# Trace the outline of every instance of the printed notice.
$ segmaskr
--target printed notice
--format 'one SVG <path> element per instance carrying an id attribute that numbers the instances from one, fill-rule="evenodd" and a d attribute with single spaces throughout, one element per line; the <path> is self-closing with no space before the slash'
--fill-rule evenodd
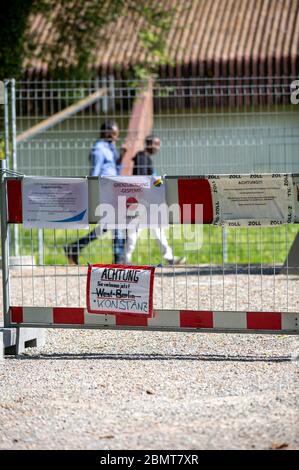
<path id="1" fill-rule="evenodd" d="M 22 190 L 23 212 L 23 223 L 26 228 L 58 228 L 66 229 L 70 228 L 79 229 L 88 229 L 88 182 L 86 178 L 53 178 L 31 177 L 24 177 Z"/>
<path id="2" fill-rule="evenodd" d="M 209 177 L 212 192 L 214 211 L 214 224 L 224 224 L 230 226 L 263 226 L 267 225 L 272 226 L 291 223 L 295 222 L 295 201 L 292 176 L 287 174 L 257 175 L 254 174 L 250 175 L 239 175 L 217 176 Z"/>
<path id="3" fill-rule="evenodd" d="M 132 228 L 159 227 L 168 225 L 168 214 L 165 195 L 165 186 L 163 183 L 163 178 L 154 176 L 131 176 L 129 177 L 121 176 L 119 177 L 104 177 L 100 178 L 100 189 L 101 217 L 100 224 L 110 229 L 119 228 Z"/>
<path id="4" fill-rule="evenodd" d="M 146 266 L 106 265 L 99 265 L 89 265 L 87 280 L 87 309 L 89 313 L 108 314 L 123 314 L 144 315 L 151 318 L 153 312 L 153 304 L 152 300 L 154 275 L 154 267 Z"/>

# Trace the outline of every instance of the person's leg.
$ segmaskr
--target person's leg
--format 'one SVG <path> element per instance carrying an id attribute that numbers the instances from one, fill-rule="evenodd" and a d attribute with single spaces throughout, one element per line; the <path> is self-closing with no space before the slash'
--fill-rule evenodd
<path id="1" fill-rule="evenodd" d="M 138 237 L 138 230 L 136 229 L 128 229 L 127 232 L 126 246 L 125 253 L 125 258 L 126 264 L 130 264 L 132 260 L 132 256 L 135 248 Z"/>
<path id="2" fill-rule="evenodd" d="M 126 239 L 124 230 L 117 229 L 113 231 L 113 263 L 116 264 L 125 264 L 125 245 Z"/>
<path id="3" fill-rule="evenodd" d="M 98 238 L 97 234 L 96 233 L 96 229 L 94 229 L 90 232 L 85 236 L 84 236 L 75 242 L 69 245 L 69 247 L 71 247 L 79 252 L 86 246 L 91 242 Z"/>
<path id="4" fill-rule="evenodd" d="M 169 264 L 173 265 L 174 264 L 181 264 L 186 262 L 184 261 L 186 261 L 184 257 L 177 257 L 173 255 L 173 251 L 167 240 L 166 235 L 166 229 L 164 228 L 155 228 L 153 230 L 158 244 L 163 257 L 168 263 Z"/>
<path id="5" fill-rule="evenodd" d="M 97 227 L 87 234 L 87 235 L 72 243 L 64 246 L 64 250 L 67 257 L 72 264 L 74 264 L 78 265 L 78 258 L 81 250 L 91 242 L 97 239 L 99 235 L 105 231 L 106 230 L 101 230 L 99 226 L 97 226 Z"/>
<path id="6" fill-rule="evenodd" d="M 165 228 L 154 228 L 153 231 L 163 257 L 165 260 L 169 261 L 173 259 L 173 253 L 172 249 L 168 243 L 165 232 Z"/>

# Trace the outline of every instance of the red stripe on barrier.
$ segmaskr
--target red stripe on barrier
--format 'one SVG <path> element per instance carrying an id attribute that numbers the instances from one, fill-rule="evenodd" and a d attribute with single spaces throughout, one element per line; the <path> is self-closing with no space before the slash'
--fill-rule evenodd
<path id="1" fill-rule="evenodd" d="M 122 314 L 118 314 L 115 316 L 116 320 L 116 325 L 119 326 L 148 326 L 147 319 L 148 318 L 143 315 L 138 315 Z"/>
<path id="2" fill-rule="evenodd" d="M 14 179 L 10 180 L 7 180 L 7 188 L 8 210 L 8 222 L 17 224 L 18 223 L 22 223 L 23 218 L 22 209 L 22 180 L 18 179 Z"/>
<path id="3" fill-rule="evenodd" d="M 181 310 L 180 313 L 180 326 L 182 327 L 205 328 L 213 328 L 213 312 L 209 311 L 189 311 Z"/>
<path id="4" fill-rule="evenodd" d="M 54 307 L 53 310 L 53 323 L 56 324 L 84 324 L 84 309 L 82 308 L 76 308 L 58 307 Z"/>
<path id="5" fill-rule="evenodd" d="M 247 312 L 247 329 L 266 330 L 281 330 L 281 313 L 273 312 L 274 313 L 252 312 Z"/>
<path id="6" fill-rule="evenodd" d="M 13 323 L 23 323 L 23 307 L 10 307 L 11 321 Z"/>
<path id="7" fill-rule="evenodd" d="M 195 205 L 198 204 L 203 205 L 203 224 L 209 224 L 213 222 L 213 207 L 211 190 L 209 182 L 207 179 L 178 179 L 178 193 L 179 203 L 181 210 L 181 223 L 198 223 L 198 216 L 195 212 Z M 191 214 L 183 213 L 183 204 L 191 204 Z"/>

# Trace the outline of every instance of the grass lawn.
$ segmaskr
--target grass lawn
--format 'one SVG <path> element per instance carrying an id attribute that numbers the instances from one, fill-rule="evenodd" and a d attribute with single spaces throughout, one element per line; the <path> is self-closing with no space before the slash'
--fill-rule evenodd
<path id="1" fill-rule="evenodd" d="M 167 236 L 176 256 L 185 256 L 188 264 L 209 264 L 218 265 L 224 262 L 243 264 L 279 264 L 283 263 L 299 229 L 298 225 L 281 226 L 277 227 L 247 228 L 229 228 L 224 230 L 220 227 L 212 226 L 198 226 L 184 225 L 185 230 L 182 234 L 183 226 L 174 226 L 167 230 Z M 89 232 L 82 230 L 50 230 L 44 229 L 42 233 L 44 246 L 43 264 L 50 265 L 66 265 L 66 259 L 63 249 L 63 245 L 75 241 Z M 111 263 L 112 257 L 111 232 L 104 234 L 101 238 L 94 241 L 81 251 L 80 264 L 93 263 Z M 162 262 L 161 254 L 155 239 L 149 239 L 149 230 L 143 230 L 137 244 L 133 257 L 133 263 L 140 264 L 157 264 Z M 19 239 L 20 254 L 33 256 L 38 265 L 38 229 L 29 230 L 20 226 Z M 223 249 L 226 245 L 226 260 L 223 256 Z"/>

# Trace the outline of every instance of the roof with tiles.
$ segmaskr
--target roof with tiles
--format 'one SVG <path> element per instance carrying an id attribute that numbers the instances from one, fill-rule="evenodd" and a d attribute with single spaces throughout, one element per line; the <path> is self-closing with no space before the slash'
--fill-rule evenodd
<path id="1" fill-rule="evenodd" d="M 171 3 L 178 8 L 171 28 L 167 37 L 167 44 L 171 65 L 160 66 L 159 73 L 162 78 L 175 77 L 260 76 L 298 75 L 299 70 L 299 0 L 191 0 L 190 8 L 184 8 L 185 0 L 160 0 L 168 7 Z M 121 77 L 123 73 L 144 60 L 145 51 L 138 41 L 138 32 L 142 26 L 142 19 L 134 20 L 130 17 L 124 16 L 108 26 L 105 32 L 110 41 L 104 44 L 100 42 L 92 54 L 91 68 L 101 75 L 113 72 Z M 30 32 L 34 35 L 42 50 L 43 45 L 53 40 L 54 31 L 51 22 L 39 15 L 31 18 Z M 47 75 L 48 71 L 47 59 L 36 60 L 29 64 L 29 60 L 25 58 L 24 67 L 28 75 Z M 63 51 L 62 62 L 66 68 L 72 51 Z M 52 12 L 53 20 L 59 13 L 59 8 Z"/>

